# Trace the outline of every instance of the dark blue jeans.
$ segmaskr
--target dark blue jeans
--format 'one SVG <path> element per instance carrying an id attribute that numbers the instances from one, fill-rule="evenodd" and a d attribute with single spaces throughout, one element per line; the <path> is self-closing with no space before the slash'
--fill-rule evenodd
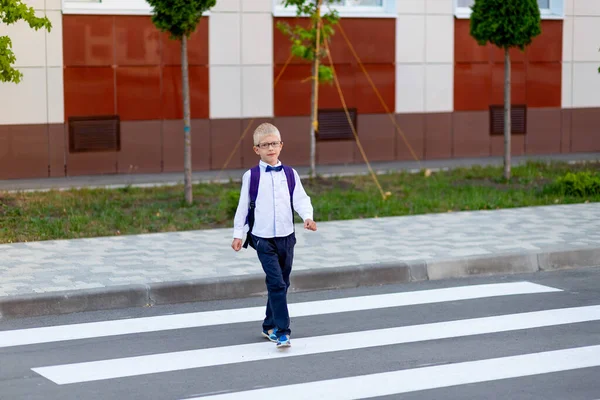
<path id="1" fill-rule="evenodd" d="M 287 303 L 287 291 L 290 285 L 290 277 L 296 240 L 294 232 L 287 237 L 275 238 L 261 238 L 253 235 L 253 242 L 263 269 L 266 275 L 266 285 L 268 293 L 268 299 L 266 309 L 266 316 L 263 322 L 263 329 L 266 330 L 277 328 L 277 336 L 286 335 L 290 335 L 290 321 Z"/>

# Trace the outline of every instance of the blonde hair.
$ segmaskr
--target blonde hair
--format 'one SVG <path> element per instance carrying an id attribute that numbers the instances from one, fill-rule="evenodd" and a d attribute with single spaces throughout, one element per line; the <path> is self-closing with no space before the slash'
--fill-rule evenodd
<path id="1" fill-rule="evenodd" d="M 277 136 L 281 141 L 281 135 L 278 129 L 273 125 L 269 123 L 262 123 L 254 130 L 253 137 L 254 145 L 257 146 L 262 138 L 266 136 L 273 135 Z"/>

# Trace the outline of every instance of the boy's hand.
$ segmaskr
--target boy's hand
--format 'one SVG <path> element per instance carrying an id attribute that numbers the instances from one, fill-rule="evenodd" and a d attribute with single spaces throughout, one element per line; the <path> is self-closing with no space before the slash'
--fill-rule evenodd
<path id="1" fill-rule="evenodd" d="M 240 250 L 242 247 L 242 241 L 243 240 L 235 238 L 237 239 L 234 239 L 231 246 L 236 252 Z"/>
<path id="2" fill-rule="evenodd" d="M 306 219 L 304 222 L 304 228 L 308 230 L 315 231 L 317 230 L 316 222 L 310 219 Z"/>

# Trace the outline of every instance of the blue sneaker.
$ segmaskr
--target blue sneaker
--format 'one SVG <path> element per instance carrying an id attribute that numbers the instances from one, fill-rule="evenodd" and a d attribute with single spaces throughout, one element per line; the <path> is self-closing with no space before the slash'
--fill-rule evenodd
<path id="1" fill-rule="evenodd" d="M 262 331 L 262 336 L 268 339 L 273 342 L 277 342 L 277 338 L 276 334 L 277 328 L 273 328 L 275 329 L 265 330 Z"/>
<path id="2" fill-rule="evenodd" d="M 289 336 L 287 335 L 281 335 L 277 340 L 277 342 L 276 347 L 279 348 L 289 347 L 291 346 L 291 342 Z"/>

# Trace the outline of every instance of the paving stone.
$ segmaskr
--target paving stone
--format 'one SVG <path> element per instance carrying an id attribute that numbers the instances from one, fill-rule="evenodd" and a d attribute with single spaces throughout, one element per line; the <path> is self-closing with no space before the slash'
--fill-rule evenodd
<path id="1" fill-rule="evenodd" d="M 377 263 L 402 263 L 427 262 L 431 267 L 441 260 L 467 256 L 524 255 L 534 252 L 567 251 L 574 248 L 600 248 L 600 203 L 582 204 L 433 214 L 318 223 L 318 232 L 306 232 L 299 224 L 296 228 L 298 241 L 295 251 L 294 271 L 323 270 Z M 262 269 L 252 248 L 235 253 L 230 249 L 232 229 L 209 230 L 39 242 L 0 245 L 0 297 L 32 294 L 37 292 L 107 287 L 129 284 L 139 284 L 262 274 Z M 541 260 L 551 269 L 568 255 L 558 255 Z M 479 266 L 457 264 L 457 270 L 477 270 Z M 415 275 L 424 280 L 428 274 L 423 270 Z M 447 275 L 436 269 L 432 277 Z"/>

